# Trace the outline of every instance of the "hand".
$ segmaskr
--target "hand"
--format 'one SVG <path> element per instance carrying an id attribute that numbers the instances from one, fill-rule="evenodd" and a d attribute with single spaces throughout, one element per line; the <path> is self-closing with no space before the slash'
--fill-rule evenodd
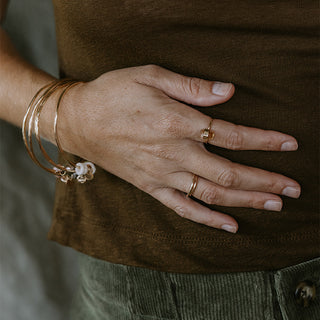
<path id="1" fill-rule="evenodd" d="M 282 199 L 276 194 L 281 194 L 296 198 L 300 196 L 300 187 L 297 182 L 282 175 L 235 163 L 207 151 L 201 139 L 201 130 L 208 127 L 211 118 L 181 102 L 205 107 L 220 104 L 231 98 L 234 92 L 234 85 L 183 76 L 157 66 L 149 65 L 112 71 L 101 76 L 96 80 L 78 85 L 69 91 L 60 110 L 59 134 L 62 145 L 65 150 L 92 161 L 106 170 L 129 182 L 157 199 L 182 217 L 216 228 L 220 228 L 230 232 L 236 232 L 238 227 L 237 222 L 232 217 L 208 208 L 187 197 L 194 174 L 200 176 L 193 196 L 207 203 L 222 206 L 249 207 L 261 209 L 280 211 L 282 206 Z M 212 127 L 216 136 L 209 142 L 216 146 L 234 150 L 268 150 L 281 151 L 296 150 L 298 145 L 293 137 L 279 132 L 236 125 L 222 120 L 213 120 Z"/>

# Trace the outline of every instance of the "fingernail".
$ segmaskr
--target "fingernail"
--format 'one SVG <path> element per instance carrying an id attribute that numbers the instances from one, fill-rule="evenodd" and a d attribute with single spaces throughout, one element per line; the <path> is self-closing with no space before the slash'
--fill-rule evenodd
<path id="1" fill-rule="evenodd" d="M 269 200 L 264 203 L 264 209 L 272 211 L 281 211 L 282 207 L 282 202 L 277 201 L 273 200 Z"/>
<path id="2" fill-rule="evenodd" d="M 230 83 L 224 83 L 216 81 L 213 85 L 212 88 L 212 93 L 216 95 L 223 96 L 224 96 L 231 90 L 232 86 L 232 84 Z"/>
<path id="3" fill-rule="evenodd" d="M 298 146 L 298 144 L 294 141 L 287 141 L 289 142 L 284 142 L 281 146 L 281 151 L 292 151 L 297 150 Z"/>
<path id="4" fill-rule="evenodd" d="M 300 195 L 300 188 L 294 187 L 286 187 L 282 192 L 283 195 L 294 198 L 298 198 Z"/>
<path id="5" fill-rule="evenodd" d="M 237 232 L 237 227 L 232 225 L 225 224 L 221 226 L 221 230 L 222 229 L 228 232 L 235 233 Z"/>

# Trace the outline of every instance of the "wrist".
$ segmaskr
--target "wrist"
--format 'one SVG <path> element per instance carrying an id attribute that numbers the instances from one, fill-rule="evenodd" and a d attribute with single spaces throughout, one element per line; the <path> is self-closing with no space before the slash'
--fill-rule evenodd
<path id="1" fill-rule="evenodd" d="M 83 143 L 82 142 L 82 137 L 84 136 L 83 129 L 83 119 L 81 109 L 82 86 L 85 84 L 81 82 L 68 90 L 64 95 L 61 101 L 58 113 L 57 134 L 58 135 L 61 147 L 64 151 L 78 155 L 80 155 Z M 51 132 L 49 133 L 50 137 L 53 133 L 53 138 L 55 145 L 54 129 L 54 118 L 56 111 L 58 100 L 61 94 L 63 89 L 59 89 L 52 100 L 53 104 L 53 117 L 51 121 Z M 51 105 L 48 111 L 48 118 L 52 117 Z"/>

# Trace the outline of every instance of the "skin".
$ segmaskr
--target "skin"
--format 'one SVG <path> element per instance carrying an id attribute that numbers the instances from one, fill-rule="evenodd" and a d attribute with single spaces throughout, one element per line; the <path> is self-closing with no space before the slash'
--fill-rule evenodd
<path id="1" fill-rule="evenodd" d="M 109 72 L 90 82 L 79 84 L 68 91 L 63 100 L 59 112 L 59 136 L 63 149 L 93 162 L 108 171 L 129 182 L 158 200 L 184 218 L 216 228 L 236 233 L 238 225 L 233 217 L 207 208 L 185 196 L 191 186 L 193 174 L 199 175 L 198 184 L 193 194 L 194 197 L 210 204 L 281 211 L 282 205 L 281 194 L 298 199 L 301 189 L 297 182 L 280 174 L 242 165 L 208 152 L 204 147 L 201 137 L 201 130 L 208 127 L 211 119 L 202 113 L 190 107 L 186 103 L 206 107 L 222 104 L 232 98 L 235 88 L 233 84 L 187 77 L 154 65 L 148 65 L 117 70 Z M 1 47 L 0 52 L 1 67 L 0 72 L 0 118 L 20 127 L 28 104 L 36 92 L 54 78 L 22 60 L 13 47 L 4 31 L 0 30 Z M 298 147 L 296 139 L 286 134 L 274 131 L 236 125 L 222 120 L 213 120 L 212 127 L 216 135 L 209 143 L 224 148 L 236 150 L 295 151 Z M 53 117 L 58 94 L 49 100 L 41 116 L 42 135 L 53 143 Z M 213 94 L 213 88 L 221 89 L 219 94 Z M 5 7 L 3 0 L 0 9 Z"/>

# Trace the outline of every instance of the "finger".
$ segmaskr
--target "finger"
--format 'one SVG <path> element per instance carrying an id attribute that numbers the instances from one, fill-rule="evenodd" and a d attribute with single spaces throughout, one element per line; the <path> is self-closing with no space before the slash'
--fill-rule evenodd
<path id="1" fill-rule="evenodd" d="M 236 233 L 238 229 L 238 225 L 236 221 L 231 217 L 222 213 L 209 209 L 203 206 L 198 203 L 187 197 L 181 192 L 174 189 L 168 188 L 162 188 L 155 190 L 151 195 L 168 207 L 176 212 L 180 216 L 195 222 L 219 229 L 222 229 L 229 232 Z"/>
<path id="2" fill-rule="evenodd" d="M 178 133 L 180 137 L 186 137 L 199 142 L 204 142 L 202 135 L 203 131 L 210 127 L 210 132 L 214 134 L 213 138 L 209 139 L 207 143 L 220 147 L 232 150 L 253 150 L 276 151 L 292 151 L 297 150 L 298 144 L 295 138 L 289 135 L 279 132 L 271 130 L 266 130 L 238 125 L 219 119 L 212 119 L 195 109 L 189 107 L 179 102 L 176 102 L 169 107 L 171 112 L 165 120 L 165 124 L 169 134 L 173 132 Z M 160 128 L 155 131 L 164 131 Z"/>
<path id="3" fill-rule="evenodd" d="M 281 211 L 283 205 L 281 198 L 273 194 L 251 191 L 236 190 L 224 188 L 201 177 L 198 177 L 198 182 L 192 196 L 208 204 L 215 205 L 233 207 L 249 207 L 257 209 L 276 211 Z M 179 190 L 187 194 L 190 190 L 193 179 L 193 174 L 186 172 L 178 172 L 168 176 L 166 182 L 175 189 Z"/>
<path id="4" fill-rule="evenodd" d="M 300 196 L 301 190 L 300 185 L 294 180 L 280 174 L 256 168 L 234 163 L 222 157 L 213 154 L 204 149 L 203 144 L 194 144 L 189 147 L 188 159 L 182 162 L 185 170 L 185 171 L 194 173 L 223 187 L 233 189 L 265 192 L 285 195 L 290 197 L 297 198 Z"/>
<path id="5" fill-rule="evenodd" d="M 210 144 L 224 148 L 234 150 L 254 150 L 277 151 L 292 151 L 297 150 L 298 144 L 295 138 L 289 135 L 275 131 L 269 130 L 264 130 L 235 124 L 222 120 L 216 119 L 212 119 L 210 130 L 214 134 L 213 138 L 208 141 Z M 193 139 L 202 142 L 201 134 L 203 129 L 207 128 L 210 122 L 210 120 L 205 128 L 200 129 L 200 124 L 194 134 Z M 205 121 L 203 117 L 200 121 L 202 126 Z M 195 120 L 193 125 L 196 125 Z M 207 117 L 204 118 L 208 121 Z"/>
<path id="6" fill-rule="evenodd" d="M 158 66 L 154 65 L 150 65 L 137 68 L 139 76 L 136 76 L 134 80 L 139 83 L 154 87 L 161 90 L 169 96 L 180 101 L 199 106 L 210 106 L 223 103 L 228 100 L 233 96 L 235 89 L 233 84 L 216 81 L 210 81 L 198 78 L 181 75 Z"/>

